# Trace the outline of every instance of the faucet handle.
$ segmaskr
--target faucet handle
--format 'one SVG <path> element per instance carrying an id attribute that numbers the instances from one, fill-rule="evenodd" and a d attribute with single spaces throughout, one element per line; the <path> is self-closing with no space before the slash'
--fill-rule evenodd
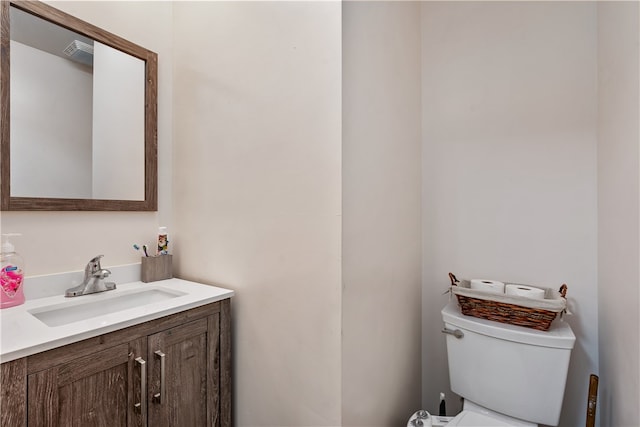
<path id="1" fill-rule="evenodd" d="M 94 272 L 101 270 L 100 259 L 105 256 L 103 255 L 97 255 L 88 262 L 88 266 L 87 266 L 89 271 Z"/>

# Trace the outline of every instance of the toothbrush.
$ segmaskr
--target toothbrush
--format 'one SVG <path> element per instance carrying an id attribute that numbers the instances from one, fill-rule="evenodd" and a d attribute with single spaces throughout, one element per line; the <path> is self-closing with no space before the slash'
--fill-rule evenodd
<path id="1" fill-rule="evenodd" d="M 148 257 L 148 249 L 147 245 L 143 245 L 142 248 L 142 250 L 144 253 L 145 257 Z M 137 244 L 133 244 L 133 248 L 138 251 L 141 250 L 141 247 Z"/>

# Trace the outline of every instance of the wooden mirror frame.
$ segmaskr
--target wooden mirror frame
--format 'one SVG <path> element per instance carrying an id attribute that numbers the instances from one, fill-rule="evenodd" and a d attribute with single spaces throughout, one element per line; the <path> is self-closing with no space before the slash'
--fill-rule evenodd
<path id="1" fill-rule="evenodd" d="M 9 1 L 1 0 L 0 5 L 0 104 L 1 111 L 0 124 L 0 192 L 0 208 L 4 211 L 157 211 L 157 54 L 39 1 Z M 145 171 L 144 200 L 120 200 L 18 197 L 11 197 L 10 167 L 10 12 L 10 5 L 57 25 L 93 39 L 101 43 L 145 61 Z"/>

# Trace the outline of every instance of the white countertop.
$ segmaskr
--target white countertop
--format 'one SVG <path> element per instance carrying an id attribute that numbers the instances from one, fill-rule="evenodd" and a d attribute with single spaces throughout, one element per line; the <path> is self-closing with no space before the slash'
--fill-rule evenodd
<path id="1" fill-rule="evenodd" d="M 6 362 L 124 328 L 232 297 L 235 293 L 230 290 L 174 278 L 150 283 L 136 282 L 122 284 L 118 283 L 116 290 L 70 298 L 66 298 L 63 294 L 29 300 L 22 305 L 0 310 L 0 362 Z M 152 289 L 177 295 L 173 298 L 155 302 L 143 303 L 139 306 L 57 326 L 49 326 L 29 312 L 39 312 L 46 307 L 54 307 L 60 305 L 73 306 L 90 303 L 95 303 L 108 305 L 111 299 L 133 294 Z"/>

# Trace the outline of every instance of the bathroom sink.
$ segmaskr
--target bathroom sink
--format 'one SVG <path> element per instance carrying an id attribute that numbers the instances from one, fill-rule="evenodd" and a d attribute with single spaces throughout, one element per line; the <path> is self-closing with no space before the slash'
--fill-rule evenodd
<path id="1" fill-rule="evenodd" d="M 122 294 L 110 295 L 109 292 L 75 297 L 59 304 L 35 308 L 27 311 L 32 315 L 50 327 L 60 326 L 96 317 L 143 306 L 154 303 L 168 300 L 185 295 L 185 293 L 173 290 L 155 288 Z"/>

